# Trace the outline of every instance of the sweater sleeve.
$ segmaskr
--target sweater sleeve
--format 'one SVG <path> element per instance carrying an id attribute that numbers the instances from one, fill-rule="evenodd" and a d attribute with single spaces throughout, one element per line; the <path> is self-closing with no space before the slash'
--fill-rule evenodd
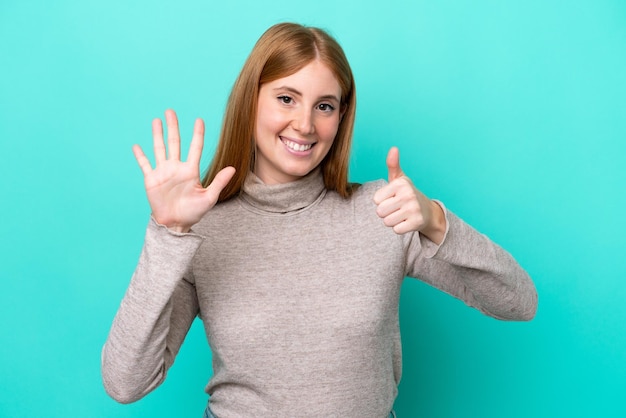
<path id="1" fill-rule="evenodd" d="M 407 276 L 418 278 L 462 300 L 467 304 L 476 308 L 488 315 L 503 320 L 530 320 L 534 317 L 537 306 L 537 295 L 535 287 L 529 276 L 510 254 L 449 211 L 439 202 L 444 210 L 447 223 L 446 234 L 442 243 L 438 246 L 419 233 L 405 235 L 404 242 L 407 260 L 406 271 Z"/>
<path id="2" fill-rule="evenodd" d="M 105 389 L 110 396 L 121 403 L 129 403 L 138 400 L 161 384 L 199 310 L 195 285 L 183 277 L 189 269 L 191 261 L 203 238 L 194 234 L 177 234 L 158 224 L 152 219 L 147 229 L 144 246 L 137 266 L 114 320 L 108 337 L 102 350 L 101 369 Z"/>

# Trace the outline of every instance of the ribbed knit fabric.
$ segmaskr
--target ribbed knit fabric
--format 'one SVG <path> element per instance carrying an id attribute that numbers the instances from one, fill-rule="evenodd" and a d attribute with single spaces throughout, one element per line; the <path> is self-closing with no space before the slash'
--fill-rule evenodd
<path id="1" fill-rule="evenodd" d="M 213 355 L 214 374 L 207 386 L 213 413 L 219 418 L 268 417 L 386 417 L 392 408 L 401 374 L 401 349 L 398 316 L 399 293 L 404 276 L 417 277 L 498 319 L 525 320 L 533 317 L 538 301 L 533 283 L 521 267 L 502 249 L 445 209 L 448 228 L 444 241 L 439 247 L 418 233 L 397 235 L 376 216 L 373 195 L 385 182 L 364 183 L 349 200 L 325 190 L 319 169 L 295 183 L 267 186 L 251 173 L 240 196 L 215 206 L 189 234 L 177 234 L 151 220 L 148 227 L 144 247 L 136 270 L 115 319 L 102 356 L 102 373 L 107 392 L 120 402 L 131 402 L 144 396 L 163 381 L 195 316 L 201 316 Z"/>

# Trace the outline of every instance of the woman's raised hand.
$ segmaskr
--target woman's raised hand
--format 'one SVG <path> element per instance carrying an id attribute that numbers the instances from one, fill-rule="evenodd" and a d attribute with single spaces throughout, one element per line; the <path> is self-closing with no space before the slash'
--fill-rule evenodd
<path id="1" fill-rule="evenodd" d="M 437 244 L 441 243 L 444 237 L 446 228 L 446 221 L 441 207 L 418 190 L 400 168 L 399 157 L 399 150 L 395 147 L 391 147 L 387 157 L 388 177 L 389 183 L 377 191 L 374 196 L 374 200 L 377 206 L 377 213 L 386 226 L 390 227 L 398 234 L 403 234 L 412 231 L 418 231 Z"/>
<path id="2" fill-rule="evenodd" d="M 165 114 L 168 131 L 167 148 L 166 152 L 162 123 L 160 119 L 153 119 L 152 128 L 156 166 L 154 170 L 139 145 L 133 145 L 133 153 L 143 173 L 146 192 L 153 216 L 157 222 L 177 232 L 188 232 L 192 226 L 200 220 L 204 214 L 215 205 L 222 190 L 232 178 L 235 172 L 234 167 L 227 167 L 221 170 L 210 185 L 206 189 L 201 185 L 199 167 L 204 138 L 204 122 L 200 119 L 196 119 L 192 139 L 186 163 L 180 160 L 180 138 L 177 118 L 174 110 L 167 110 Z"/>

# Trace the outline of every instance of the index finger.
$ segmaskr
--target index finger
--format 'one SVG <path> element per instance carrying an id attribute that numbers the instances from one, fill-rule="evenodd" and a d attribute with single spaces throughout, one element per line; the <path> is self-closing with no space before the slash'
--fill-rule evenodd
<path id="1" fill-rule="evenodd" d="M 375 203 L 378 205 L 387 199 L 394 197 L 396 193 L 396 189 L 395 185 L 389 183 L 382 187 L 376 191 L 373 198 Z"/>
<path id="2" fill-rule="evenodd" d="M 189 150 L 188 155 L 187 161 L 195 165 L 199 166 L 202 152 L 203 148 L 204 132 L 204 123 L 202 119 L 198 118 L 195 122 L 193 135 Z"/>

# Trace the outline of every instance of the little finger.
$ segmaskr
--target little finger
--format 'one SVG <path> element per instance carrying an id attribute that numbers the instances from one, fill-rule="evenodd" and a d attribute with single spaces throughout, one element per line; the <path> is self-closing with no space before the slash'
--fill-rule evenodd
<path id="1" fill-rule="evenodd" d="M 416 231 L 415 227 L 411 225 L 412 224 L 408 221 L 404 221 L 402 222 L 397 224 L 392 228 L 396 234 L 401 235 L 409 232 Z"/>
<path id="2" fill-rule="evenodd" d="M 149 174 L 152 170 L 152 166 L 139 145 L 134 145 L 132 149 L 139 166 L 145 176 Z"/>

